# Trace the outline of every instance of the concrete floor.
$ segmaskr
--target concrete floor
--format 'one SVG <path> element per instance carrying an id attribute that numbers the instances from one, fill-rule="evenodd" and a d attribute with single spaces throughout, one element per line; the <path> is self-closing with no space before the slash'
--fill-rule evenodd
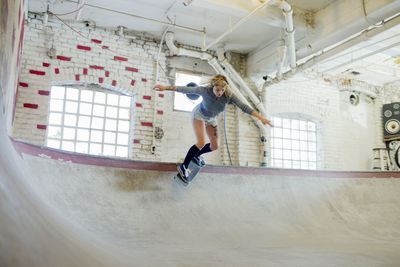
<path id="1" fill-rule="evenodd" d="M 124 162 L 132 167 L 98 166 L 72 162 L 74 158 L 57 159 L 64 154 L 33 147 L 37 156 L 24 152 L 20 158 L 5 134 L 1 133 L 0 160 L 0 266 L 364 266 L 400 266 L 400 173 L 305 172 L 241 168 L 207 167 L 198 176 L 189 187 L 185 188 L 173 180 L 173 164 L 139 164 Z M 87 159 L 107 166 L 106 161 Z M 14 145 L 22 153 L 21 144 Z"/>

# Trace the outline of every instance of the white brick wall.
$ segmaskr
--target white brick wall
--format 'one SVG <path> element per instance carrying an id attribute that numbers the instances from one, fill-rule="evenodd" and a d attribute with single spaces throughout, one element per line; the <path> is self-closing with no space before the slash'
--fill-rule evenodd
<path id="1" fill-rule="evenodd" d="M 283 81 L 268 88 L 268 109 L 271 115 L 275 115 L 291 113 L 313 119 L 318 122 L 321 132 L 319 137 L 321 153 L 319 167 L 323 169 L 342 170 L 370 170 L 370 159 L 372 155 L 372 148 L 376 146 L 377 141 L 376 130 L 377 125 L 376 118 L 377 107 L 374 101 L 366 97 L 361 97 L 359 105 L 355 106 L 351 105 L 348 100 L 349 96 L 349 92 L 345 91 L 341 92 L 334 86 L 329 81 L 325 81 L 321 78 L 313 78 L 306 75 L 299 74 L 287 81 Z"/>
<path id="2" fill-rule="evenodd" d="M 25 36 L 25 44 L 22 61 L 19 92 L 14 127 L 13 136 L 41 145 L 45 143 L 46 130 L 41 128 L 47 124 L 47 115 L 49 96 L 37 93 L 40 91 L 49 91 L 52 84 L 91 82 L 101 84 L 106 87 L 121 90 L 129 91 L 135 95 L 137 104 L 136 111 L 133 155 L 135 159 L 144 160 L 160 160 L 161 150 L 157 149 L 155 155 L 151 154 L 150 149 L 153 142 L 153 127 L 162 125 L 163 114 L 158 114 L 157 111 L 163 112 L 164 106 L 164 98 L 159 96 L 159 93 L 152 90 L 154 84 L 155 62 L 154 58 L 158 50 L 158 44 L 150 39 L 135 40 L 131 42 L 126 39 L 116 36 L 111 32 L 100 29 L 93 30 L 89 32 L 79 24 L 71 25 L 80 30 L 83 35 L 88 35 L 88 39 L 84 38 L 60 23 L 54 22 L 49 22 L 48 27 L 43 27 L 40 20 L 33 19 L 26 25 Z M 46 51 L 53 46 L 56 50 L 56 58 L 49 58 Z M 160 70 L 159 83 L 167 83 L 164 73 Z M 166 56 L 162 53 L 159 59 L 161 65 L 166 66 Z M 160 148 L 160 142 L 156 141 L 156 145 Z M 105 50 L 104 45 L 110 48 Z M 94 42 L 92 39 L 99 40 Z"/>

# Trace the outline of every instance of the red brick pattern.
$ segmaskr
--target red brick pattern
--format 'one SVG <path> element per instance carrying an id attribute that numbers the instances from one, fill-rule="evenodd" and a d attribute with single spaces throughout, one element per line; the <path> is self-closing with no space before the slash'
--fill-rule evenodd
<path id="1" fill-rule="evenodd" d="M 64 61 L 71 61 L 71 57 L 59 56 L 57 56 L 57 59 Z"/>
<path id="2" fill-rule="evenodd" d="M 130 67 L 126 67 L 125 70 L 127 71 L 138 72 L 138 69 Z"/>
<path id="3" fill-rule="evenodd" d="M 164 94 L 159 94 L 157 95 L 161 98 L 164 98 Z"/>
<path id="4" fill-rule="evenodd" d="M 136 103 L 136 107 L 142 107 L 142 104 L 138 103 Z"/>
<path id="5" fill-rule="evenodd" d="M 28 87 L 28 84 L 27 83 L 19 82 L 19 85 L 22 87 Z"/>
<path id="6" fill-rule="evenodd" d="M 103 43 L 102 42 L 101 40 L 93 39 L 90 40 L 93 42 L 99 44 Z"/>
<path id="7" fill-rule="evenodd" d="M 50 65 L 50 63 L 47 63 L 43 62 L 42 65 L 44 67 L 49 67 Z"/>
<path id="8" fill-rule="evenodd" d="M 38 124 L 37 127 L 37 129 L 44 130 L 48 129 L 47 128 L 47 126 L 46 125 L 42 125 Z"/>
<path id="9" fill-rule="evenodd" d="M 114 60 L 124 61 L 128 61 L 128 58 L 118 56 L 114 56 Z"/>
<path id="10" fill-rule="evenodd" d="M 44 76 L 46 73 L 43 71 L 29 70 L 29 74 L 30 73 L 35 75 Z"/>
<path id="11" fill-rule="evenodd" d="M 159 110 L 158 109 L 157 114 L 162 115 L 163 115 L 163 111 Z"/>
<path id="12" fill-rule="evenodd" d="M 146 78 L 142 78 L 141 81 L 143 82 L 147 82 L 147 79 Z"/>
<path id="13" fill-rule="evenodd" d="M 117 83 L 116 80 L 113 80 L 112 82 L 112 86 L 116 86 Z"/>
<path id="14" fill-rule="evenodd" d="M 132 86 L 136 85 L 135 84 L 135 80 L 132 80 L 131 83 Z"/>
<path id="15" fill-rule="evenodd" d="M 60 72 L 58 68 L 55 68 L 55 74 L 59 74 Z"/>
<path id="16" fill-rule="evenodd" d="M 143 99 L 147 100 L 151 100 L 151 96 L 143 96 Z"/>
<path id="17" fill-rule="evenodd" d="M 97 69 L 104 70 L 104 67 L 95 65 L 90 65 L 89 67 L 93 69 Z"/>
<path id="18" fill-rule="evenodd" d="M 38 107 L 38 105 L 37 104 L 25 103 L 23 104 L 24 108 L 37 109 Z"/>
<path id="19" fill-rule="evenodd" d="M 139 144 L 140 142 L 140 140 L 134 139 L 133 142 L 135 144 Z"/>
<path id="20" fill-rule="evenodd" d="M 88 69 L 86 68 L 83 69 L 83 74 L 86 75 L 88 74 Z"/>
<path id="21" fill-rule="evenodd" d="M 49 96 L 50 95 L 50 91 L 44 90 L 38 90 L 38 94 L 40 95 Z"/>
<path id="22" fill-rule="evenodd" d="M 79 45 L 77 45 L 77 49 L 88 51 L 91 51 L 91 47 Z"/>
<path id="23" fill-rule="evenodd" d="M 141 122 L 141 125 L 144 126 L 152 127 L 154 125 L 150 122 Z"/>

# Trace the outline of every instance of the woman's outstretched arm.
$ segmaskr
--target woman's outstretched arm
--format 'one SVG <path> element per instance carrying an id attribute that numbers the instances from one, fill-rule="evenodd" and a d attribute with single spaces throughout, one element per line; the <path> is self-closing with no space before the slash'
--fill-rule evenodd
<path id="1" fill-rule="evenodd" d="M 178 88 L 178 86 L 167 86 L 159 85 L 155 85 L 153 89 L 157 91 L 162 91 L 167 90 L 176 91 Z"/>

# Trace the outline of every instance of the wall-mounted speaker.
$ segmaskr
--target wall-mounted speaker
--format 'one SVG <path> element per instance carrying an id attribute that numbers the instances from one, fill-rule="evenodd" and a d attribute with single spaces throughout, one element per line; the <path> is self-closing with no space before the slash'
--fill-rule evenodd
<path id="1" fill-rule="evenodd" d="M 384 132 L 384 141 L 399 140 L 400 140 L 400 102 L 395 102 L 388 104 L 384 104 L 382 110 L 382 117 Z"/>

